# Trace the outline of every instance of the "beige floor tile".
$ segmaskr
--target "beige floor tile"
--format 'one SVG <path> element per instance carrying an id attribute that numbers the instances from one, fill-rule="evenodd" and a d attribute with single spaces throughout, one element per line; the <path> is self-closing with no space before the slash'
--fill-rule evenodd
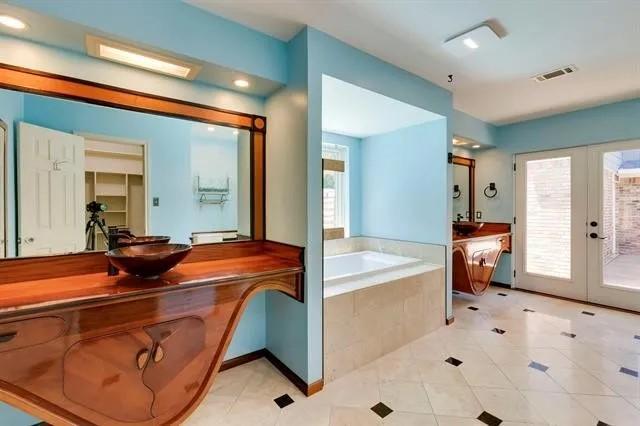
<path id="1" fill-rule="evenodd" d="M 470 386 L 503 388 L 508 389 L 512 389 L 515 387 L 500 370 L 495 364 L 468 364 L 464 363 L 458 367 L 467 382 Z"/>
<path id="2" fill-rule="evenodd" d="M 538 414 L 533 406 L 524 398 L 520 392 L 516 390 L 500 389 L 473 388 L 474 393 L 480 402 L 484 410 L 504 421 L 529 422 L 537 422 L 544 421 L 542 417 Z"/>
<path id="3" fill-rule="evenodd" d="M 432 408 L 427 397 L 426 392 L 422 383 L 414 382 L 394 381 L 380 382 L 380 389 L 381 401 L 395 411 L 418 413 L 432 413 Z"/>
<path id="4" fill-rule="evenodd" d="M 380 381 L 391 381 L 396 380 L 420 382 L 422 379 L 413 359 L 393 358 L 386 357 L 377 361 L 376 365 Z"/>
<path id="5" fill-rule="evenodd" d="M 471 417 L 475 418 L 482 412 L 482 408 L 470 388 L 465 386 L 459 386 L 440 384 L 424 384 L 425 388 L 434 413 L 438 415 Z"/>
<path id="6" fill-rule="evenodd" d="M 330 422 L 330 426 L 365 426 L 382 425 L 382 420 L 375 413 L 368 408 L 356 408 L 350 407 L 334 406 L 331 411 Z"/>
<path id="7" fill-rule="evenodd" d="M 615 393 L 598 379 L 584 370 L 572 369 L 550 368 L 546 373 L 567 392 L 574 394 L 607 395 L 615 395 Z"/>
<path id="8" fill-rule="evenodd" d="M 524 396 L 534 407 L 541 416 L 550 424 L 562 426 L 577 426 L 594 425 L 597 423 L 597 419 L 568 394 L 564 393 L 537 392 L 531 391 L 521 391 Z"/>
<path id="9" fill-rule="evenodd" d="M 245 397 L 241 396 L 231 408 L 224 419 L 221 424 L 232 426 L 244 426 L 249 425 L 262 426 L 275 425 L 281 412 L 280 408 L 276 405 L 272 399 L 263 398 Z"/>
<path id="10" fill-rule="evenodd" d="M 500 346 L 493 346 L 489 347 L 485 347 L 484 350 L 492 361 L 500 366 L 507 365 L 512 365 L 527 366 L 531 360 L 521 348 L 517 348 Z"/>
<path id="11" fill-rule="evenodd" d="M 440 360 L 441 361 L 414 361 L 421 375 L 422 380 L 424 383 L 435 384 L 448 384 L 466 386 L 468 385 L 459 368 Z"/>
<path id="12" fill-rule="evenodd" d="M 330 405 L 317 402 L 312 399 L 297 402 L 286 407 L 282 410 L 277 422 L 277 426 L 298 426 L 302 425 L 309 426 L 328 426 L 330 421 L 331 407 Z"/>
<path id="13" fill-rule="evenodd" d="M 570 360 L 557 349 L 545 348 L 524 348 L 523 351 L 531 360 L 539 363 L 545 365 L 550 368 L 580 368 Z"/>
<path id="14" fill-rule="evenodd" d="M 448 416 L 437 416 L 438 426 L 486 426 L 485 423 L 481 422 L 475 418 L 468 418 Z"/>
<path id="15" fill-rule="evenodd" d="M 608 396 L 578 395 L 572 396 L 585 408 L 595 416 L 599 420 L 611 425 L 620 426 L 636 426 L 640 424 L 640 411 L 622 397 Z"/>
<path id="16" fill-rule="evenodd" d="M 589 371 L 618 371 L 619 367 L 613 362 L 600 354 L 594 350 L 587 347 L 580 347 L 576 348 L 569 348 L 561 349 L 560 352 L 577 365 Z"/>
<path id="17" fill-rule="evenodd" d="M 425 414 L 401 412 L 395 411 L 383 419 L 383 424 L 390 426 L 439 426 L 434 415 L 430 414 Z"/>
<path id="18" fill-rule="evenodd" d="M 640 398 L 640 379 L 634 377 L 626 374 L 621 373 L 618 371 L 613 372 L 611 371 L 593 371 L 592 374 L 616 393 L 622 396 L 634 398 Z"/>
<path id="19" fill-rule="evenodd" d="M 520 390 L 528 390 L 554 392 L 564 392 L 564 389 L 555 382 L 544 372 L 526 366 L 518 365 L 500 365 L 499 367 L 515 387 Z"/>

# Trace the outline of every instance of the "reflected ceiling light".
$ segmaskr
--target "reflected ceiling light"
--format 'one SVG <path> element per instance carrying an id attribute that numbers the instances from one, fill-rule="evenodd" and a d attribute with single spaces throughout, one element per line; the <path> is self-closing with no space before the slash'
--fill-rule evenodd
<path id="1" fill-rule="evenodd" d="M 481 147 L 481 145 L 475 144 L 477 145 L 472 145 L 472 148 L 476 149 Z"/>
<path id="2" fill-rule="evenodd" d="M 0 24 L 9 28 L 19 30 L 23 30 L 27 28 L 27 24 L 23 21 L 15 17 L 7 15 L 0 15 Z"/>
<path id="3" fill-rule="evenodd" d="M 239 132 L 237 129 L 233 131 L 234 136 L 235 135 L 238 135 L 239 133 Z"/>
<path id="4" fill-rule="evenodd" d="M 174 58 L 143 50 L 136 47 L 99 37 L 87 35 L 86 40 L 87 53 L 91 56 L 167 75 L 184 79 L 193 80 L 202 68 L 201 66 Z"/>
<path id="5" fill-rule="evenodd" d="M 467 142 L 460 140 L 456 138 L 454 138 L 453 141 L 453 145 L 458 146 L 462 146 L 467 144 Z"/>
<path id="6" fill-rule="evenodd" d="M 249 85 L 250 85 L 248 81 L 243 79 L 238 79 L 234 80 L 234 85 L 238 87 L 245 88 L 249 87 Z"/>
<path id="7" fill-rule="evenodd" d="M 208 126 L 207 129 L 209 132 L 213 132 L 215 131 L 215 127 L 213 126 Z"/>
<path id="8" fill-rule="evenodd" d="M 483 24 L 473 29 L 452 37 L 446 40 L 443 45 L 444 49 L 448 51 L 453 55 L 459 57 L 465 56 L 478 51 L 485 51 L 496 44 L 500 39 L 493 29 L 486 24 Z"/>

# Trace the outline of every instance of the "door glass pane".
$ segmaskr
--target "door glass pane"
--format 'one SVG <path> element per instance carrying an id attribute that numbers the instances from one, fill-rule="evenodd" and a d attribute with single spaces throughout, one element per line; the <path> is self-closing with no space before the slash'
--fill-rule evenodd
<path id="1" fill-rule="evenodd" d="M 566 157 L 530 161 L 526 163 L 526 223 L 525 250 L 525 269 L 527 273 L 566 279 L 571 279 L 571 157 Z"/>
<path id="2" fill-rule="evenodd" d="M 602 253 L 603 269 L 603 280 L 605 284 L 630 288 L 640 289 L 640 222 L 640 149 L 604 153 L 602 179 L 602 224 L 600 232 Z"/>

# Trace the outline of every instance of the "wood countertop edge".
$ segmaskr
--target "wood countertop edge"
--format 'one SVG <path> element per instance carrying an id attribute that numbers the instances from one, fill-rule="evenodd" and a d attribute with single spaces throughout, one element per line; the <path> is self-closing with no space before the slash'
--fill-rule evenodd
<path id="1" fill-rule="evenodd" d="M 513 232 L 496 232 L 498 233 L 487 234 L 483 234 L 475 236 L 472 235 L 459 238 L 460 239 L 455 239 L 455 235 L 452 241 L 453 244 L 467 242 L 473 240 L 478 240 L 483 239 L 494 238 L 502 236 L 511 236 Z"/>

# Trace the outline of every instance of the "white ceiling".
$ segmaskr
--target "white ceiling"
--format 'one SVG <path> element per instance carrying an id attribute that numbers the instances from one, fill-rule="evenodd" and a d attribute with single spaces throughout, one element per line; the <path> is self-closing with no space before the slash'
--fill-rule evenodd
<path id="1" fill-rule="evenodd" d="M 564 112 L 640 96 L 640 0 L 595 0 L 589 1 L 567 0 L 465 0 L 376 0 L 372 1 L 264 0 L 184 0 L 189 3 L 287 41 L 305 25 L 309 25 L 450 90 L 454 93 L 454 107 L 487 122 L 502 124 Z M 490 20 L 504 37 L 492 50 L 479 49 L 472 55 L 462 58 L 454 58 L 442 48 L 443 40 Z M 576 65 L 580 71 L 572 75 L 541 83 L 533 82 L 530 77 L 570 64 Z M 454 74 L 454 83 L 447 83 L 448 74 Z"/>
<path id="2" fill-rule="evenodd" d="M 386 133 L 403 128 L 439 119 L 445 117 L 402 102 L 325 75 L 322 81 L 322 127 L 324 131 L 360 138 Z"/>

